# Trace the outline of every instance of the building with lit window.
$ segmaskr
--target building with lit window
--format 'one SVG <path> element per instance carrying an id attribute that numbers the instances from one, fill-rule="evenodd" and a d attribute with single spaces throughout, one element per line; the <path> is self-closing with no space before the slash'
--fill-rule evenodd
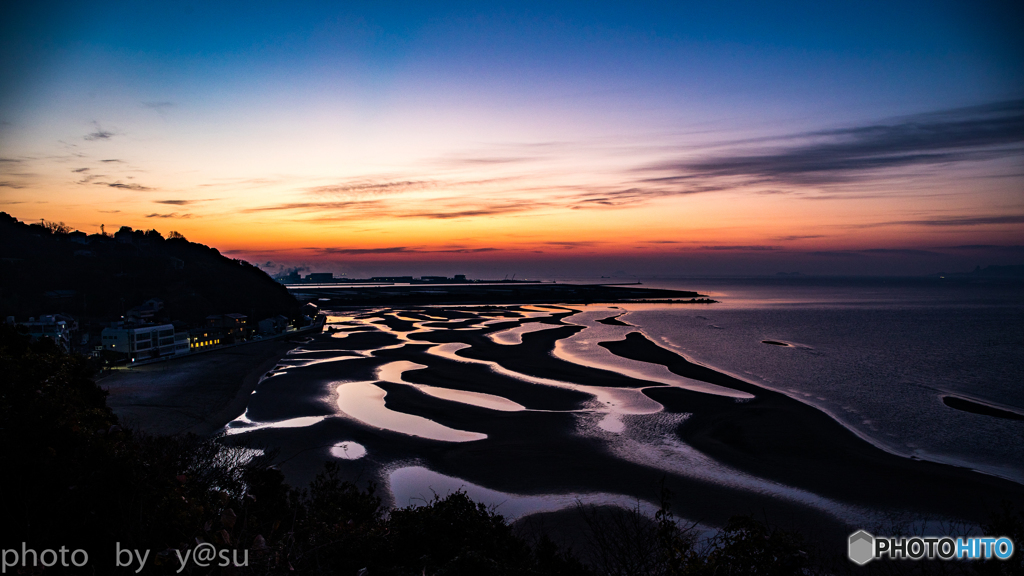
<path id="1" fill-rule="evenodd" d="M 234 313 L 207 316 L 204 331 L 213 334 L 217 334 L 224 344 L 239 342 L 249 339 L 250 333 L 247 316 L 242 314 Z"/>
<path id="2" fill-rule="evenodd" d="M 222 337 L 221 333 L 205 329 L 198 329 L 189 331 L 189 346 L 191 351 L 197 351 L 221 344 Z"/>

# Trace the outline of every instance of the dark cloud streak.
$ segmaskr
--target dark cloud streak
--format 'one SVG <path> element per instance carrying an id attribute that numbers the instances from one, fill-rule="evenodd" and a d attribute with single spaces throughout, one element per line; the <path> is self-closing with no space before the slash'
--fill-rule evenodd
<path id="1" fill-rule="evenodd" d="M 770 251 L 779 250 L 780 248 L 775 246 L 759 245 L 747 245 L 743 246 L 739 245 L 735 246 L 731 245 L 706 245 L 699 248 L 703 250 L 722 251 Z"/>
<path id="2" fill-rule="evenodd" d="M 826 237 L 823 235 L 792 235 L 788 236 L 777 237 L 773 239 L 781 241 L 792 241 L 808 239 L 814 239 Z"/>
<path id="3" fill-rule="evenodd" d="M 146 191 L 153 190 L 153 188 L 131 183 L 127 184 L 118 181 L 113 183 L 105 182 L 96 182 L 93 184 L 100 185 L 104 185 L 115 188 L 138 191 Z"/>
<path id="4" fill-rule="evenodd" d="M 936 227 L 980 226 L 987 225 L 1010 224 L 1017 224 L 1024 223 L 1024 215 L 1002 215 L 1000 216 L 968 216 L 906 221 L 896 222 L 896 224 L 907 224 Z"/>
<path id="5" fill-rule="evenodd" d="M 195 204 L 203 202 L 211 201 L 213 199 L 197 199 L 193 200 L 179 199 L 171 199 L 167 200 L 153 200 L 154 203 L 169 205 L 182 206 Z"/>
<path id="6" fill-rule="evenodd" d="M 111 138 L 116 135 L 115 133 L 102 129 L 98 123 L 99 122 L 92 122 L 96 129 L 94 132 L 90 133 L 83 137 L 84 139 L 88 141 L 107 140 Z"/>
<path id="7" fill-rule="evenodd" d="M 163 214 L 156 213 L 152 213 L 145 216 L 147 218 L 174 219 L 188 219 L 192 217 L 192 214 L 188 213 L 184 214 L 175 213 Z"/>
<path id="8" fill-rule="evenodd" d="M 723 178 L 739 179 L 742 184 L 778 183 L 801 185 L 824 185 L 848 182 L 883 170 L 1020 156 L 1024 154 L 1024 99 L 987 105 L 915 115 L 890 123 L 805 133 L 777 139 L 783 141 L 798 139 L 810 141 L 805 144 L 764 149 L 750 153 L 734 152 L 698 160 L 674 162 L 650 166 L 642 170 L 670 172 L 674 174 L 649 181 L 677 182 L 704 181 Z"/>
<path id="9" fill-rule="evenodd" d="M 390 254 L 422 254 L 445 253 L 479 253 L 497 251 L 500 249 L 487 247 L 483 248 L 460 248 L 431 250 L 427 250 L 405 247 L 387 247 L 385 248 L 357 249 L 349 248 L 311 248 L 324 254 L 337 255 L 357 255 Z"/>

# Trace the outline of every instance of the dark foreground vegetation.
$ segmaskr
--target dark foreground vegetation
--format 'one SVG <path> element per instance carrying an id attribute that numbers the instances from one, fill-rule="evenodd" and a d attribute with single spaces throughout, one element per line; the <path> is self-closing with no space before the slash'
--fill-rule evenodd
<path id="1" fill-rule="evenodd" d="M 280 314 L 291 317 L 300 305 L 284 287 L 258 268 L 244 261 L 226 257 L 214 248 L 190 241 L 172 231 L 167 238 L 155 230 L 144 231 L 123 227 L 114 234 L 86 234 L 72 230 L 61 223 L 26 224 L 0 211 L 0 318 L 15 316 L 20 319 L 59 312 L 73 315 L 77 318 L 117 319 L 128 310 L 154 297 L 164 301 L 166 317 L 191 323 L 200 322 L 211 314 L 238 312 L 260 319 Z"/>
<path id="2" fill-rule="evenodd" d="M 90 561 L 80 568 L 7 568 L 13 573 L 136 573 L 138 559 L 129 567 L 115 568 L 116 549 L 150 551 L 141 574 L 176 574 L 500 575 L 504 574 L 713 575 L 765 574 L 769 575 L 871 573 L 884 574 L 943 573 L 1020 574 L 1024 555 L 1018 551 L 1012 562 L 876 562 L 863 569 L 836 555 L 819 554 L 799 536 L 748 517 L 736 517 L 715 537 L 699 540 L 668 513 L 669 494 L 656 518 L 646 518 L 637 511 L 580 509 L 587 527 L 585 548 L 567 550 L 536 531 L 524 530 L 458 492 L 414 508 L 386 509 L 372 487 L 362 489 L 340 479 L 338 467 L 328 465 L 305 490 L 289 487 L 273 464 L 273 454 L 230 447 L 194 436 L 152 437 L 121 429 L 105 401 L 105 394 L 91 379 L 95 367 L 84 357 L 65 353 L 46 338 L 34 343 L 10 325 L 0 325 L 0 445 L 5 463 L 0 482 L 3 550 L 84 549 Z M 181 566 L 180 557 L 205 542 L 246 566 Z M 1007 512 L 985 529 L 1024 542 L 1021 515 Z"/>

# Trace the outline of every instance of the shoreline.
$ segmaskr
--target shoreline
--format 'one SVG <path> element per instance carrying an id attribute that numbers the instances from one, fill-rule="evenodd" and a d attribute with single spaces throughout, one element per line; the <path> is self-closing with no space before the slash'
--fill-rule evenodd
<path id="1" fill-rule="evenodd" d="M 951 408 L 976 414 L 1011 420 L 1024 420 L 1024 414 L 1008 409 L 999 407 L 953 394 L 944 394 L 942 398 L 943 403 Z"/>
<path id="2" fill-rule="evenodd" d="M 673 511 L 678 517 L 720 526 L 734 514 L 755 514 L 823 538 L 845 537 L 856 522 L 829 509 L 830 503 L 873 511 L 876 518 L 889 511 L 915 518 L 953 517 L 980 524 L 1003 498 L 1023 505 L 1018 483 L 945 464 L 915 460 L 885 452 L 846 429 L 827 413 L 784 395 L 694 363 L 634 332 L 621 341 L 599 343 L 619 356 L 660 364 L 680 375 L 748 392 L 757 397 L 747 403 L 667 386 L 561 360 L 550 354 L 557 341 L 583 328 L 570 325 L 522 334 L 522 345 L 498 345 L 486 334 L 529 321 L 557 325 L 571 310 L 534 320 L 519 318 L 475 329 L 449 329 L 417 334 L 401 349 L 380 349 L 402 341 L 393 333 L 356 329 L 319 333 L 303 346 L 305 358 L 330 362 L 303 363 L 261 380 L 298 343 L 230 368 L 227 362 L 214 363 L 214 369 L 230 372 L 244 365 L 245 375 L 234 377 L 234 387 L 200 418 L 157 406 L 138 405 L 134 416 L 180 422 L 175 432 L 211 434 L 249 408 L 255 421 L 272 422 L 308 416 L 326 416 L 314 425 L 295 428 L 264 428 L 226 438 L 228 444 L 278 448 L 281 469 L 292 486 L 304 486 L 329 459 L 338 462 L 347 478 L 361 485 L 373 480 L 386 488 L 388 471 L 399 465 L 420 464 L 439 474 L 511 494 L 614 493 L 656 502 L 660 481 L 674 492 Z M 824 505 L 715 480 L 713 476 L 665 470 L 649 458 L 623 456 L 621 438 L 595 430 L 597 418 L 577 413 L 590 399 L 580 391 L 528 383 L 490 371 L 490 367 L 426 353 L 431 346 L 446 343 L 472 344 L 454 356 L 490 362 L 535 377 L 637 390 L 665 406 L 664 415 L 682 423 L 658 430 L 742 474 L 827 500 Z M 426 366 L 403 374 L 408 383 L 495 394 L 526 406 L 526 412 L 499 412 L 451 403 L 402 384 L 380 382 L 388 409 L 427 418 L 454 429 L 485 433 L 487 440 L 459 443 L 440 442 L 380 429 L 341 415 L 321 391 L 344 374 L 344 381 L 374 381 L 378 367 L 401 359 Z M 368 456 L 357 460 L 333 460 L 329 447 L 343 440 L 364 445 Z M 390 317 L 380 323 L 402 334 L 412 329 L 411 321 Z M 435 309 L 431 312 L 457 320 L 473 314 Z M 118 394 L 111 394 L 110 407 L 124 412 L 131 402 L 115 405 Z M 162 375 L 170 389 L 177 385 L 174 375 Z M 199 389 L 203 382 L 191 381 L 184 388 Z M 192 395 L 182 402 L 203 403 Z M 379 315 L 403 309 L 395 305 Z M 166 396 L 181 399 L 181 391 Z"/>
<path id="3" fill-rule="evenodd" d="M 308 288 L 297 286 L 290 287 L 293 293 L 307 301 L 314 301 L 324 308 L 384 306 L 382 307 L 539 304 L 562 303 L 572 304 L 625 303 L 639 300 L 670 299 L 672 303 L 689 304 L 705 304 L 713 302 L 706 295 L 691 291 L 642 287 L 638 284 L 595 284 L 517 283 L 471 283 L 451 285 L 414 284 L 410 285 L 330 286 L 320 285 Z"/>
<path id="4" fill-rule="evenodd" d="M 625 341 L 599 344 L 621 356 L 664 365 L 676 374 L 752 393 L 756 399 L 732 406 L 699 404 L 688 391 L 676 389 L 646 389 L 643 393 L 664 405 L 667 411 L 694 413 L 676 431 L 682 440 L 719 461 L 790 486 L 807 489 L 817 494 L 863 506 L 893 508 L 915 508 L 922 514 L 950 514 L 977 522 L 986 520 L 979 512 L 995 508 L 1004 499 L 1020 506 L 1023 502 L 1021 484 L 1002 477 L 955 465 L 902 456 L 882 449 L 847 428 L 826 412 L 785 395 L 690 362 L 675 353 L 659 347 L 638 332 L 632 332 Z M 949 498 L 950 494 L 971 494 L 971 500 Z"/>

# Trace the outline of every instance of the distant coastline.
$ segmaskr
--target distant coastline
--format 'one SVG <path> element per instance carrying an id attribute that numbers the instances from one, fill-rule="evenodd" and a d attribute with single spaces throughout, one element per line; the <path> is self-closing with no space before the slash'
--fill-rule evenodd
<path id="1" fill-rule="evenodd" d="M 291 293 L 301 300 L 311 301 L 321 308 L 331 308 L 357 306 L 452 305 L 558 304 L 633 303 L 711 304 L 716 302 L 695 291 L 640 287 L 639 283 L 624 285 L 517 282 L 473 282 L 438 285 L 430 283 L 374 285 L 302 286 L 289 286 Z"/>

